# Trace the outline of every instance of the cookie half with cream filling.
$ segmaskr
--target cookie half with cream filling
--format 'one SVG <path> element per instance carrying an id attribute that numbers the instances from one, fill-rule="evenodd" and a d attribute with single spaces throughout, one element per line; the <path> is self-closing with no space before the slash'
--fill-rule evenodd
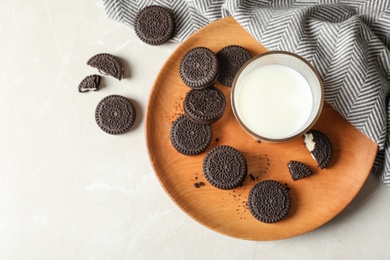
<path id="1" fill-rule="evenodd" d="M 310 152 L 312 156 L 316 161 L 321 169 L 324 169 L 329 163 L 331 159 L 332 155 L 332 147 L 331 143 L 329 139 L 323 132 L 316 130 L 311 130 L 305 134 L 304 137 L 304 141 L 307 148 Z"/>

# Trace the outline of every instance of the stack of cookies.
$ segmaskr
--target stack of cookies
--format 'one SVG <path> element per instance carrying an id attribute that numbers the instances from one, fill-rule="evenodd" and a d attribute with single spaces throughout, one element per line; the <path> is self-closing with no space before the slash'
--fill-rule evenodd
<path id="1" fill-rule="evenodd" d="M 245 48 L 235 45 L 230 45 L 223 48 L 216 54 L 208 48 L 202 46 L 191 49 L 184 55 L 180 63 L 179 72 L 181 78 L 184 84 L 190 88 L 185 97 L 183 106 L 184 110 L 184 114 L 179 117 L 173 122 L 170 134 L 171 141 L 175 149 L 179 152 L 185 155 L 198 155 L 205 151 L 208 147 L 211 141 L 212 132 L 211 125 L 220 119 L 223 115 L 226 108 L 226 100 L 222 91 L 216 87 L 214 83 L 217 79 L 224 86 L 231 87 L 236 74 L 243 64 L 251 58 L 250 54 Z M 247 164 L 244 156 L 236 149 L 230 146 L 225 145 L 221 145 L 210 150 L 205 157 L 203 163 L 203 172 L 208 182 L 215 187 L 226 190 L 236 188 L 242 184 L 247 174 Z"/>
<path id="2" fill-rule="evenodd" d="M 237 45 L 230 45 L 223 48 L 216 54 L 208 48 L 202 46 L 196 47 L 188 51 L 183 57 L 180 63 L 179 72 L 181 78 L 184 84 L 190 88 L 184 100 L 184 115 L 181 116 L 173 123 L 170 135 L 172 143 L 176 150 L 185 155 L 196 155 L 204 152 L 207 148 L 211 141 L 211 125 L 220 119 L 223 115 L 226 108 L 226 100 L 224 95 L 221 90 L 214 86 L 216 80 L 226 86 L 231 87 L 235 76 L 243 64 L 251 58 L 249 51 L 242 47 Z"/>
<path id="3" fill-rule="evenodd" d="M 179 70 L 180 76 L 185 85 L 191 89 L 186 95 L 183 106 L 185 113 L 173 122 L 170 134 L 171 141 L 176 150 L 181 153 L 187 155 L 196 155 L 205 151 L 210 144 L 212 135 L 211 124 L 215 122 L 222 117 L 226 107 L 226 100 L 224 94 L 217 88 L 213 85 L 219 73 L 219 63 L 216 56 L 213 51 L 205 47 L 197 47 L 192 49 L 184 55 L 181 61 Z"/>
<path id="4" fill-rule="evenodd" d="M 179 152 L 185 155 L 196 155 L 200 154 L 206 150 L 211 142 L 212 136 L 212 132 L 211 125 L 220 119 L 223 115 L 226 108 L 226 100 L 223 92 L 214 85 L 217 78 L 223 84 L 230 86 L 233 79 L 238 70 L 250 57 L 249 52 L 240 46 L 225 48 L 217 55 L 209 48 L 200 46 L 189 50 L 183 57 L 180 63 L 179 72 L 181 78 L 184 84 L 190 88 L 184 100 L 184 114 L 180 116 L 173 122 L 170 134 L 171 141 L 175 149 Z M 239 151 L 232 147 L 228 146 L 218 146 L 211 150 L 206 156 L 204 160 L 203 167 L 205 176 L 209 183 L 214 186 L 221 189 L 232 189 L 241 185 L 247 174 L 247 166 L 245 158 Z M 234 50 L 239 49 L 244 51 L 246 59 L 241 61 L 241 66 L 227 64 L 235 58 L 243 55 L 229 55 L 229 49 Z M 221 66 L 223 69 L 221 74 Z"/>

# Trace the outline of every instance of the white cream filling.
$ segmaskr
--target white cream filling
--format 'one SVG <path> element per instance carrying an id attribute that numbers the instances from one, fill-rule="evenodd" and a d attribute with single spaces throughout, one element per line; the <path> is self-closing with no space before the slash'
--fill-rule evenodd
<path id="1" fill-rule="evenodd" d="M 307 148 L 311 153 L 314 149 L 315 145 L 314 138 L 312 133 L 308 133 L 303 136 L 305 136 L 304 141 Z"/>

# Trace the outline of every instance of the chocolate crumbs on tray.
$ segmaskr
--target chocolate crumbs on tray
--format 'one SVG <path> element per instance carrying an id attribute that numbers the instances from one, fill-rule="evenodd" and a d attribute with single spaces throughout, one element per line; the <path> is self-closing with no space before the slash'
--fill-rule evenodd
<path id="1" fill-rule="evenodd" d="M 198 182 L 194 183 L 194 187 L 196 188 L 199 188 L 205 185 L 205 183 L 203 182 Z"/>

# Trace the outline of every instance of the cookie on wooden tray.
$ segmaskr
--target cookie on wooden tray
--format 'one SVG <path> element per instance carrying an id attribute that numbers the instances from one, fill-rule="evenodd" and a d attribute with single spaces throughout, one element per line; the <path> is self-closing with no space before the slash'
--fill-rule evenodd
<path id="1" fill-rule="evenodd" d="M 231 87 L 234 79 L 236 75 L 239 70 L 251 57 L 251 55 L 248 50 L 247 50 L 241 46 L 237 45 L 228 45 L 223 48 L 217 53 L 217 57 L 219 62 L 220 68 L 219 74 L 217 80 L 222 84 L 226 86 Z"/>
<path id="2" fill-rule="evenodd" d="M 87 65 L 91 66 L 92 67 L 97 68 L 100 73 L 110 75 L 120 80 L 123 78 L 124 70 L 124 68 L 121 62 L 116 56 L 106 53 L 99 53 L 101 54 L 97 54 L 92 57 L 87 61 Z"/>
<path id="3" fill-rule="evenodd" d="M 221 189 L 227 190 L 235 188 L 242 184 L 247 174 L 247 163 L 245 157 L 236 149 L 230 146 L 225 145 L 221 145 L 214 148 L 209 151 L 203 161 L 203 171 L 206 178 L 209 183 L 215 187 Z"/>
<path id="4" fill-rule="evenodd" d="M 304 137 L 304 141 L 307 148 L 311 153 L 312 156 L 316 161 L 321 169 L 325 168 L 329 163 L 331 159 L 332 155 L 332 147 L 331 143 L 329 139 L 323 132 L 316 130 L 311 130 L 305 134 Z"/>
<path id="5" fill-rule="evenodd" d="M 118 95 L 111 95 L 102 99 L 98 104 L 95 111 L 95 118 L 98 126 L 105 132 L 109 134 L 116 135 L 124 133 L 128 131 L 133 125 L 135 121 L 136 116 L 136 112 L 134 107 L 130 100 L 125 97 Z"/>
<path id="6" fill-rule="evenodd" d="M 218 74 L 219 70 L 219 64 L 216 56 L 213 51 L 205 47 L 195 47 L 186 53 L 181 60 L 179 70 L 180 76 L 184 83 L 189 87 L 193 89 L 202 89 L 211 86 L 214 82 Z"/>
<path id="7" fill-rule="evenodd" d="M 90 75 L 85 77 L 81 82 L 78 87 L 78 91 L 81 93 L 87 92 L 90 91 L 96 91 L 99 89 L 101 78 L 99 75 L 93 74 L 95 75 Z"/>
<path id="8" fill-rule="evenodd" d="M 287 165 L 290 173 L 293 180 L 296 181 L 309 176 L 312 174 L 312 171 L 303 163 L 296 161 L 291 160 Z"/>
<path id="9" fill-rule="evenodd" d="M 184 110 L 187 116 L 192 120 L 198 123 L 205 124 L 211 124 L 215 122 L 222 117 L 226 107 L 226 100 L 224 95 L 221 90 L 213 86 L 207 88 L 198 90 L 197 89 L 193 89 L 188 92 L 184 100 Z"/>
<path id="10" fill-rule="evenodd" d="M 170 139 L 172 144 L 177 151 L 185 155 L 197 155 L 205 151 L 211 142 L 212 136 L 212 130 L 210 125 L 196 123 L 191 120 L 185 115 L 180 115 L 172 124 L 170 135 Z"/>
<path id="11" fill-rule="evenodd" d="M 256 219 L 265 223 L 274 223 L 279 221 L 283 219 L 288 213 L 290 206 L 290 196 L 287 187 L 281 183 L 277 181 L 273 180 L 265 180 L 258 183 L 253 187 L 249 193 L 248 198 L 247 204 L 249 209 L 251 213 Z"/>
<path id="12" fill-rule="evenodd" d="M 168 41 L 172 36 L 174 32 L 175 26 L 174 18 L 172 12 L 168 9 L 164 7 L 155 5 L 151 5 L 144 8 L 139 11 L 135 19 L 134 24 L 134 28 L 135 32 L 139 39 L 146 43 L 150 45 L 160 45 Z"/>

